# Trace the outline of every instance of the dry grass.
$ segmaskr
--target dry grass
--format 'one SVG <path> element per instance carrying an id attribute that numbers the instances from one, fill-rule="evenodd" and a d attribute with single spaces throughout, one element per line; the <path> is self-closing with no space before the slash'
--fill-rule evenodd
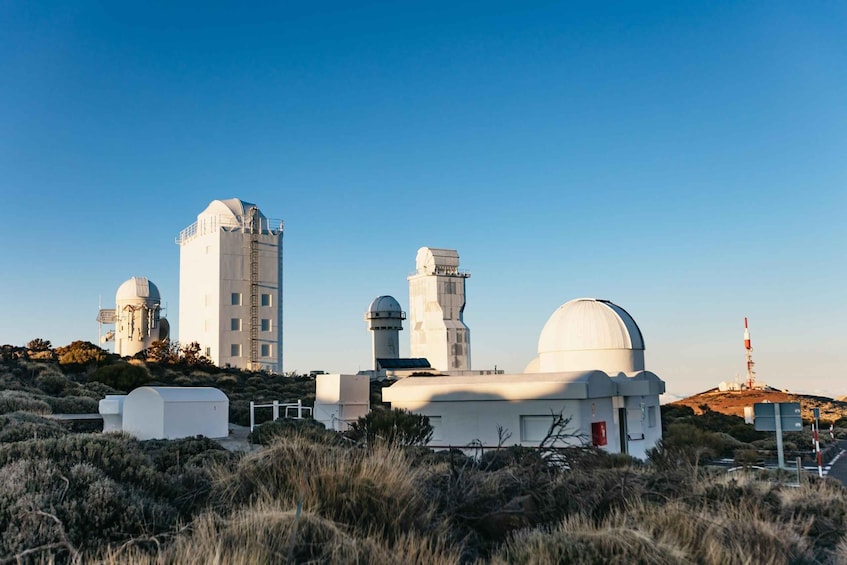
<path id="1" fill-rule="evenodd" d="M 452 565 L 460 562 L 460 555 L 458 551 L 440 542 L 410 534 L 401 535 L 390 544 L 377 537 L 362 537 L 354 534 L 347 528 L 314 514 L 304 512 L 298 517 L 294 511 L 267 502 L 263 502 L 237 512 L 228 518 L 222 518 L 213 513 L 205 513 L 192 524 L 191 533 L 180 536 L 174 544 L 155 554 L 144 553 L 133 547 L 127 547 L 111 550 L 100 559 L 100 563 L 111 564 L 136 563 L 140 564 L 177 563 L 188 565 L 215 565 L 273 563 L 424 563 L 436 565 Z"/>
<path id="2" fill-rule="evenodd" d="M 394 541 L 409 532 L 425 533 L 436 537 L 445 535 L 450 531 L 447 523 L 437 519 L 437 511 L 432 499 L 422 488 L 432 470 L 426 467 L 412 467 L 403 450 L 383 445 L 366 450 L 346 447 L 317 444 L 301 436 L 282 436 L 267 448 L 245 457 L 233 472 L 223 469 L 217 474 L 215 498 L 220 506 L 229 508 L 246 503 L 280 504 L 293 509 L 299 501 L 305 511 L 349 527 L 362 535 L 378 535 Z"/>

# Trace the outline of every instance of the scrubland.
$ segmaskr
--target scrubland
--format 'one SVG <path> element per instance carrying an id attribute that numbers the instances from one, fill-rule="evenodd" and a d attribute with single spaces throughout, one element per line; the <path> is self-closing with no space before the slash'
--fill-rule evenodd
<path id="1" fill-rule="evenodd" d="M 586 448 L 569 448 L 555 462 L 530 448 L 502 448 L 468 454 L 460 451 L 432 452 L 409 441 L 385 441 L 372 434 L 343 436 L 309 423 L 266 424 L 253 438 L 264 445 L 249 453 L 231 453 L 205 437 L 171 441 L 137 441 L 124 434 L 78 432 L 45 417 L 52 409 L 49 398 L 96 398 L 111 386 L 89 379 L 98 369 L 91 367 L 69 374 L 58 362 L 5 357 L 0 372 L 0 563 L 458 563 L 847 563 L 847 490 L 836 481 L 784 476 L 751 469 L 730 473 L 708 465 L 709 456 L 755 450 L 764 439 L 752 434 L 741 439 L 710 429 L 731 422 L 679 412 L 666 415 L 667 439 L 643 462 Z M 189 380 L 197 368 L 166 368 Z M 234 374 L 236 382 L 279 377 Z"/>

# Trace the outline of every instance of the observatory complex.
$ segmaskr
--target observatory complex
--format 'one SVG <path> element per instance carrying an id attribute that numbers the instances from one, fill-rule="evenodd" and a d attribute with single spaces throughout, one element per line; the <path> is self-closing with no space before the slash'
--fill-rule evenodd
<path id="1" fill-rule="evenodd" d="M 626 453 L 642 459 L 661 437 L 660 396 L 665 390 L 664 381 L 644 368 L 644 340 L 634 319 L 622 308 L 607 300 L 583 298 L 566 302 L 552 314 L 542 331 L 538 343 L 538 354 L 523 373 L 504 374 L 409 376 L 384 389 L 382 398 L 393 406 L 428 416 L 435 430 L 431 445 L 439 447 L 462 447 L 477 442 L 484 446 L 512 445 L 539 446 L 549 430 L 555 414 L 571 419 L 566 430 L 574 444 L 586 440 L 595 446 L 613 453 Z M 511 435 L 504 444 L 499 429 L 508 431 Z"/>
<path id="2" fill-rule="evenodd" d="M 268 219 L 256 205 L 235 198 L 213 201 L 197 217 L 196 221 L 180 232 L 175 241 L 180 245 L 179 337 L 182 343 L 198 342 L 203 353 L 216 365 L 280 373 L 282 369 L 282 254 L 283 225 L 281 220 Z"/>
<path id="3" fill-rule="evenodd" d="M 101 330 L 103 325 L 116 325 L 115 329 L 100 335 L 101 344 L 110 341 L 115 341 L 115 353 L 122 356 L 133 356 L 148 348 L 154 341 L 167 339 L 169 335 L 169 325 L 166 319 L 161 316 L 161 296 L 155 284 L 143 277 L 133 277 L 120 285 L 116 293 L 116 309 L 100 309 L 97 317 Z"/>

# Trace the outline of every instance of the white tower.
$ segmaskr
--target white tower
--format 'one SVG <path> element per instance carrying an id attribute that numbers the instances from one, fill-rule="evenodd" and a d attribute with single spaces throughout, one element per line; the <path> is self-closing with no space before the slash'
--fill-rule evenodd
<path id="1" fill-rule="evenodd" d="M 465 303 L 465 281 L 471 274 L 459 271 L 459 256 L 456 250 L 451 250 L 423 247 L 418 250 L 416 260 L 416 273 L 408 277 L 410 294 L 410 357 L 423 357 L 429 360 L 432 367 L 442 371 L 470 369 L 470 343 L 469 330 L 462 320 Z"/>
<path id="2" fill-rule="evenodd" d="M 179 338 L 181 343 L 199 342 L 202 352 L 217 365 L 256 370 L 266 370 L 278 373 L 282 371 L 282 221 L 266 218 L 256 205 L 235 198 L 214 201 L 198 216 L 196 222 L 183 230 L 175 240 L 180 246 Z"/>
<path id="3" fill-rule="evenodd" d="M 150 347 L 153 342 L 168 337 L 168 327 L 167 322 L 164 318 L 160 318 L 161 300 L 158 288 L 145 277 L 133 277 L 121 284 L 116 293 L 116 307 L 113 320 L 116 325 L 115 338 L 115 353 L 124 356 L 133 356 Z"/>
<path id="4" fill-rule="evenodd" d="M 368 329 L 373 332 L 372 346 L 373 354 L 373 369 L 378 370 L 377 359 L 399 359 L 399 332 L 402 328 L 402 320 L 406 319 L 406 314 L 402 310 L 399 303 L 392 296 L 380 296 L 372 301 L 365 315 L 365 319 L 368 323 Z"/>

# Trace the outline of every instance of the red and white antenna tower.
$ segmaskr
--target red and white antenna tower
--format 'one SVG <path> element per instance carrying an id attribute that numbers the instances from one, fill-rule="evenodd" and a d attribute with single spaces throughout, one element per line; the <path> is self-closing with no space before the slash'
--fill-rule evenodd
<path id="1" fill-rule="evenodd" d="M 749 391 L 755 388 L 755 372 L 753 368 L 755 364 L 752 359 L 752 350 L 747 317 L 744 317 L 744 346 L 746 351 L 747 369 L 747 380 L 746 384 Z"/>

